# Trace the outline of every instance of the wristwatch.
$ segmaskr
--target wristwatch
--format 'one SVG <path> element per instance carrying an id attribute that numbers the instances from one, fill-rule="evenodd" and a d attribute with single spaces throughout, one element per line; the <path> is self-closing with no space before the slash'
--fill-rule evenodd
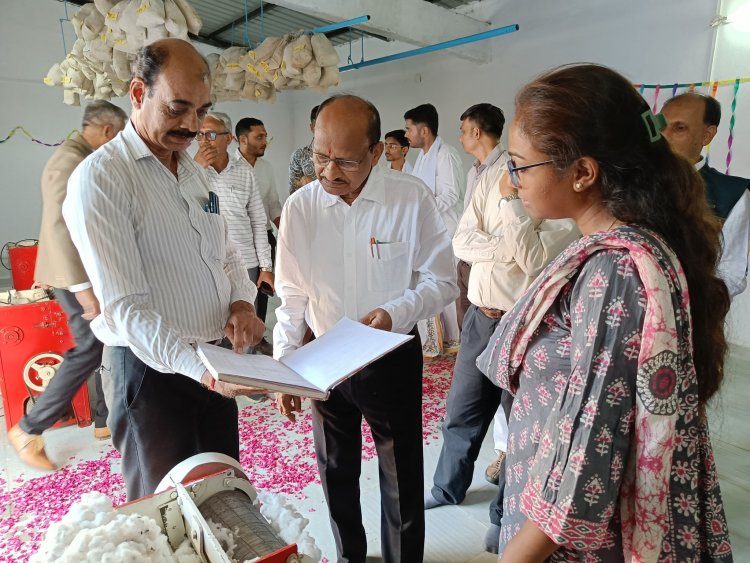
<path id="1" fill-rule="evenodd" d="M 273 272 L 273 268 L 265 267 L 260 267 L 260 271 L 263 272 L 267 272 L 271 273 Z"/>

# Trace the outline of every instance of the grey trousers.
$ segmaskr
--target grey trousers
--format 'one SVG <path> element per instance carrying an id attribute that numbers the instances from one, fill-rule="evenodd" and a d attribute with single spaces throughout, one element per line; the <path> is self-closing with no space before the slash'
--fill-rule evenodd
<path id="1" fill-rule="evenodd" d="M 105 427 L 108 413 L 102 388 L 99 370 L 101 363 L 103 345 L 94 335 L 90 328 L 90 322 L 82 318 L 83 310 L 74 294 L 64 289 L 54 289 L 54 296 L 68 317 L 68 325 L 75 340 L 75 346 L 63 355 L 64 360 L 45 390 L 37 399 L 32 411 L 19 421 L 20 428 L 30 434 L 40 434 L 60 419 L 70 407 L 72 399 L 80 387 L 85 384 L 91 375 L 95 373 L 96 393 L 95 427 Z"/>
<path id="2" fill-rule="evenodd" d="M 176 464 L 198 453 L 217 452 L 239 459 L 238 408 L 234 399 L 225 398 L 185 375 L 161 373 L 147 366 L 128 347 L 110 347 L 109 351 L 110 371 L 103 370 L 104 377 L 111 377 L 111 401 L 109 422 L 114 446 L 122 456 L 122 467 L 128 501 L 153 493 L 161 480 Z"/>
<path id="3" fill-rule="evenodd" d="M 444 441 L 434 476 L 431 492 L 435 499 L 445 504 L 461 504 L 472 481 L 474 466 L 484 438 L 505 393 L 491 382 L 475 365 L 476 359 L 484 350 L 500 320 L 488 318 L 472 303 L 465 316 L 461 339 L 461 347 L 456 360 L 451 387 L 447 396 L 446 415 L 442 429 Z M 490 508 L 490 521 L 499 525 L 502 512 L 502 479 L 500 491 Z M 503 401 L 503 408 L 510 407 L 510 401 Z"/>

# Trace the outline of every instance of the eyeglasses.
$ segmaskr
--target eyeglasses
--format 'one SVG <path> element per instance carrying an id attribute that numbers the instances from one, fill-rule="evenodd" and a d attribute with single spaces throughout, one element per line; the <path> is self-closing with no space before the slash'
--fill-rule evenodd
<path id="1" fill-rule="evenodd" d="M 514 188 L 518 188 L 520 183 L 518 172 L 524 170 L 548 164 L 554 163 L 554 160 L 548 160 L 531 164 L 518 167 L 514 165 L 516 164 L 511 160 L 507 160 L 507 167 L 509 174 L 511 183 Z"/>
<path id="2" fill-rule="evenodd" d="M 215 141 L 218 136 L 229 135 L 230 133 L 226 131 L 224 132 L 207 131 L 203 132 L 204 131 L 199 131 L 196 135 L 196 139 L 201 140 L 205 137 L 205 139 L 211 141 Z"/>
<path id="3" fill-rule="evenodd" d="M 393 143 L 389 143 L 384 145 L 386 149 L 395 150 L 399 149 L 404 148 L 403 146 L 398 144 Z"/>
<path id="4" fill-rule="evenodd" d="M 311 146 L 313 162 L 324 169 L 333 161 L 337 167 L 345 171 L 357 171 L 366 158 L 359 160 L 349 160 L 336 158 L 332 159 L 326 155 L 313 151 Z M 372 149 L 374 145 L 370 145 L 368 148 L 368 152 Z"/>

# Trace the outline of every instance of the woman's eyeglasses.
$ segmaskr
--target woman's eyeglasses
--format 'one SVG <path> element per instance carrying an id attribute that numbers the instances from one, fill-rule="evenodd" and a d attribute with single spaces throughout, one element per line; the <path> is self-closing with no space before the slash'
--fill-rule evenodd
<path id="1" fill-rule="evenodd" d="M 531 164 L 526 165 L 517 167 L 512 160 L 507 160 L 507 167 L 509 174 L 511 183 L 514 188 L 519 188 L 520 182 L 518 172 L 524 170 L 548 164 L 554 163 L 554 160 L 548 160 Z"/>

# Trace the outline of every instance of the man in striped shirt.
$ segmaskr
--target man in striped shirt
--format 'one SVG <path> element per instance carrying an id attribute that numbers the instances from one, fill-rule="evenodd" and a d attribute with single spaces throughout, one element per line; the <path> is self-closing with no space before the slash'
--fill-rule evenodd
<path id="1" fill-rule="evenodd" d="M 218 195 L 220 212 L 227 220 L 230 236 L 236 243 L 251 280 L 259 287 L 264 281 L 273 288 L 274 282 L 271 251 L 266 227 L 268 222 L 260 192 L 253 170 L 229 157 L 228 148 L 233 139 L 231 119 L 225 114 L 218 112 L 209 112 L 204 120 L 201 128 L 197 135 L 199 149 L 195 156 L 196 162 L 204 167 L 212 190 Z"/>
<path id="2" fill-rule="evenodd" d="M 238 353 L 260 340 L 265 328 L 252 307 L 257 292 L 228 233 L 225 218 L 206 211 L 210 189 L 202 169 L 186 153 L 211 105 L 209 66 L 190 43 L 177 39 L 163 39 L 139 49 L 130 86 L 131 118 L 122 133 L 81 162 L 70 178 L 62 212 L 102 310 L 90 324 L 94 334 L 110 349 L 108 370 L 103 366 L 102 378 L 110 389 L 109 422 L 114 445 L 120 453 L 128 501 L 154 492 L 160 481 L 176 464 L 200 452 L 218 452 L 239 458 L 238 407 L 232 396 L 258 391 L 214 381 L 192 345 L 217 340 L 226 335 Z"/>

